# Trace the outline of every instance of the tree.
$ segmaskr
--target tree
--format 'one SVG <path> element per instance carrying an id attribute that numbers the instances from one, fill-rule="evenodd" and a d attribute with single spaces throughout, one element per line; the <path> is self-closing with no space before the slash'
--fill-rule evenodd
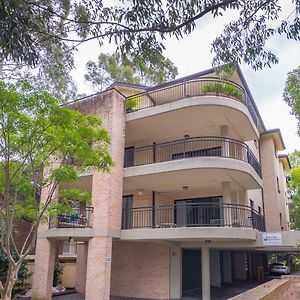
<path id="1" fill-rule="evenodd" d="M 290 173 L 288 185 L 289 190 L 289 194 L 292 199 L 292 207 L 290 210 L 291 228 L 294 229 L 300 229 L 300 151 L 296 150 L 291 154 L 290 153 L 289 157 L 292 167 L 292 169 Z"/>
<path id="2" fill-rule="evenodd" d="M 25 77 L 30 83 L 38 88 L 42 88 L 65 102 L 76 97 L 76 86 L 70 75 L 70 72 L 74 65 L 72 44 L 65 43 L 63 39 L 67 34 L 64 18 L 70 13 L 70 1 L 66 0 L 57 1 L 45 0 L 38 1 L 24 0 L 0 0 L 0 23 L 2 30 L 0 36 L 0 79 L 8 83 L 15 82 Z M 61 17 L 54 17 L 56 13 Z"/>
<path id="3" fill-rule="evenodd" d="M 266 44 L 269 38 L 277 34 L 284 35 L 289 39 L 300 40 L 300 0 L 293 0 L 289 3 L 282 3 L 278 0 L 200 0 L 196 1 L 184 0 L 147 0 L 117 1 L 115 6 L 106 6 L 102 0 L 63 0 L 59 1 L 51 0 L 2 0 L 0 24 L 2 29 L 0 37 L 0 57 L 16 62 L 23 63 L 33 66 L 39 63 L 46 53 L 51 52 L 51 46 L 60 43 L 69 50 L 91 39 L 98 39 L 100 45 L 114 41 L 119 53 L 136 53 L 142 57 L 146 57 L 151 61 L 157 54 L 163 52 L 165 39 L 171 35 L 179 39 L 191 33 L 197 26 L 197 21 L 202 19 L 208 15 L 215 17 L 222 17 L 224 11 L 236 11 L 239 16 L 225 27 L 223 33 L 213 41 L 212 49 L 216 54 L 214 64 L 219 65 L 225 63 L 244 62 L 256 69 L 262 68 L 278 61 L 274 53 L 267 49 Z M 292 14 L 286 19 L 280 15 L 283 5 L 290 5 Z"/>
<path id="4" fill-rule="evenodd" d="M 1 81 L 0 86 L 0 223 L 0 248 L 8 258 L 8 271 L 5 281 L 0 280 L 0 294 L 2 300 L 11 299 L 11 294 L 13 287 L 17 280 L 20 267 L 29 252 L 34 248 L 38 226 L 53 216 L 73 211 L 74 204 L 79 202 L 86 203 L 91 202 L 91 194 L 75 189 L 66 190 L 62 189 L 57 192 L 58 184 L 76 181 L 78 171 L 83 171 L 88 168 L 105 172 L 109 170 L 113 163 L 109 153 L 109 147 L 110 139 L 107 131 L 102 127 L 100 119 L 91 115 L 85 116 L 78 112 L 60 105 L 59 100 L 53 97 L 48 93 L 37 90 L 27 83 L 23 82 L 16 85 L 6 85 Z M 14 233 L 18 220 L 25 218 L 31 220 L 31 227 L 22 246 L 17 248 Z M 43 201 L 39 201 L 43 189 Z"/>
<path id="5" fill-rule="evenodd" d="M 160 84 L 174 79 L 178 73 L 177 69 L 171 61 L 162 55 L 158 55 L 155 61 L 150 62 L 146 57 L 134 56 L 130 55 L 122 56 L 114 54 L 112 55 L 101 53 L 98 58 L 98 62 L 89 61 L 86 66 L 88 73 L 84 76 L 86 80 L 90 82 L 94 90 L 97 91 L 101 90 L 115 81 L 145 85 L 151 85 Z"/>
<path id="6" fill-rule="evenodd" d="M 297 118 L 298 122 L 298 135 L 300 135 L 300 65 L 299 67 L 295 69 L 289 73 L 286 81 L 285 86 L 283 97 L 285 102 L 291 107 L 291 113 Z"/>

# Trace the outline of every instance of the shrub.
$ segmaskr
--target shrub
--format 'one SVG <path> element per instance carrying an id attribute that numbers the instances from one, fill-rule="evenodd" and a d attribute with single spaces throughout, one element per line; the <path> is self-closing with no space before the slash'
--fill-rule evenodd
<path id="1" fill-rule="evenodd" d="M 206 94 L 211 93 L 218 94 L 216 95 L 222 94 L 227 96 L 231 96 L 241 101 L 243 100 L 243 94 L 241 90 L 239 89 L 234 85 L 230 83 L 222 82 L 210 82 L 212 83 L 207 83 L 202 86 L 202 93 Z"/>
<path id="2" fill-rule="evenodd" d="M 53 286 L 56 286 L 62 283 L 63 264 L 58 260 L 56 260 L 54 267 L 54 273 L 53 282 Z"/>
<path id="3" fill-rule="evenodd" d="M 22 263 L 18 273 L 18 279 L 13 289 L 13 295 L 27 288 L 28 288 L 28 280 L 31 275 L 27 267 L 28 261 L 26 260 L 25 259 Z M 8 271 L 8 262 L 7 257 L 4 252 L 3 253 L 0 249 L 0 280 L 3 284 L 6 280 L 6 279 Z M 16 253 L 12 251 L 12 255 L 15 260 L 18 258 Z"/>
<path id="4" fill-rule="evenodd" d="M 131 95 L 128 99 L 127 97 L 126 104 L 126 111 L 133 111 L 138 109 L 139 107 L 140 102 L 142 98 L 142 96 L 136 95 L 132 96 Z"/>

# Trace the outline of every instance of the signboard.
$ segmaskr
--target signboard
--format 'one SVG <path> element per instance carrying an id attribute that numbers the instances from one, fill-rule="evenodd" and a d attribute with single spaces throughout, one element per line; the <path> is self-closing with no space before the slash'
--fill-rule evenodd
<path id="1" fill-rule="evenodd" d="M 111 264 L 112 258 L 111 256 L 107 256 L 106 259 L 106 260 L 109 264 L 110 262 Z"/>
<path id="2" fill-rule="evenodd" d="M 266 246 L 275 246 L 282 245 L 282 237 L 281 233 L 263 233 L 263 245 Z"/>

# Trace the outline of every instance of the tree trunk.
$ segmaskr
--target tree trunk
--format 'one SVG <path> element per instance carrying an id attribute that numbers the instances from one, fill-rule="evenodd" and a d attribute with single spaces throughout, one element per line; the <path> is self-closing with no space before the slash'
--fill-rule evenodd
<path id="1" fill-rule="evenodd" d="M 15 284 L 17 280 L 18 277 L 19 267 L 20 269 L 19 265 L 9 263 L 8 273 L 7 276 L 5 284 L 2 291 L 1 292 L 1 300 L 11 300 L 12 298 L 12 291 Z"/>

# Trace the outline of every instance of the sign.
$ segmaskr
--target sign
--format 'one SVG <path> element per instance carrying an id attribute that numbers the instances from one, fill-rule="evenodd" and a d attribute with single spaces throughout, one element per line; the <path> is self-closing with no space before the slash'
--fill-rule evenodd
<path id="1" fill-rule="evenodd" d="M 106 259 L 106 260 L 109 264 L 110 262 L 111 264 L 112 258 L 111 256 L 107 256 Z"/>
<path id="2" fill-rule="evenodd" d="M 275 246 L 282 245 L 282 237 L 281 233 L 263 233 L 263 245 L 266 246 Z"/>

